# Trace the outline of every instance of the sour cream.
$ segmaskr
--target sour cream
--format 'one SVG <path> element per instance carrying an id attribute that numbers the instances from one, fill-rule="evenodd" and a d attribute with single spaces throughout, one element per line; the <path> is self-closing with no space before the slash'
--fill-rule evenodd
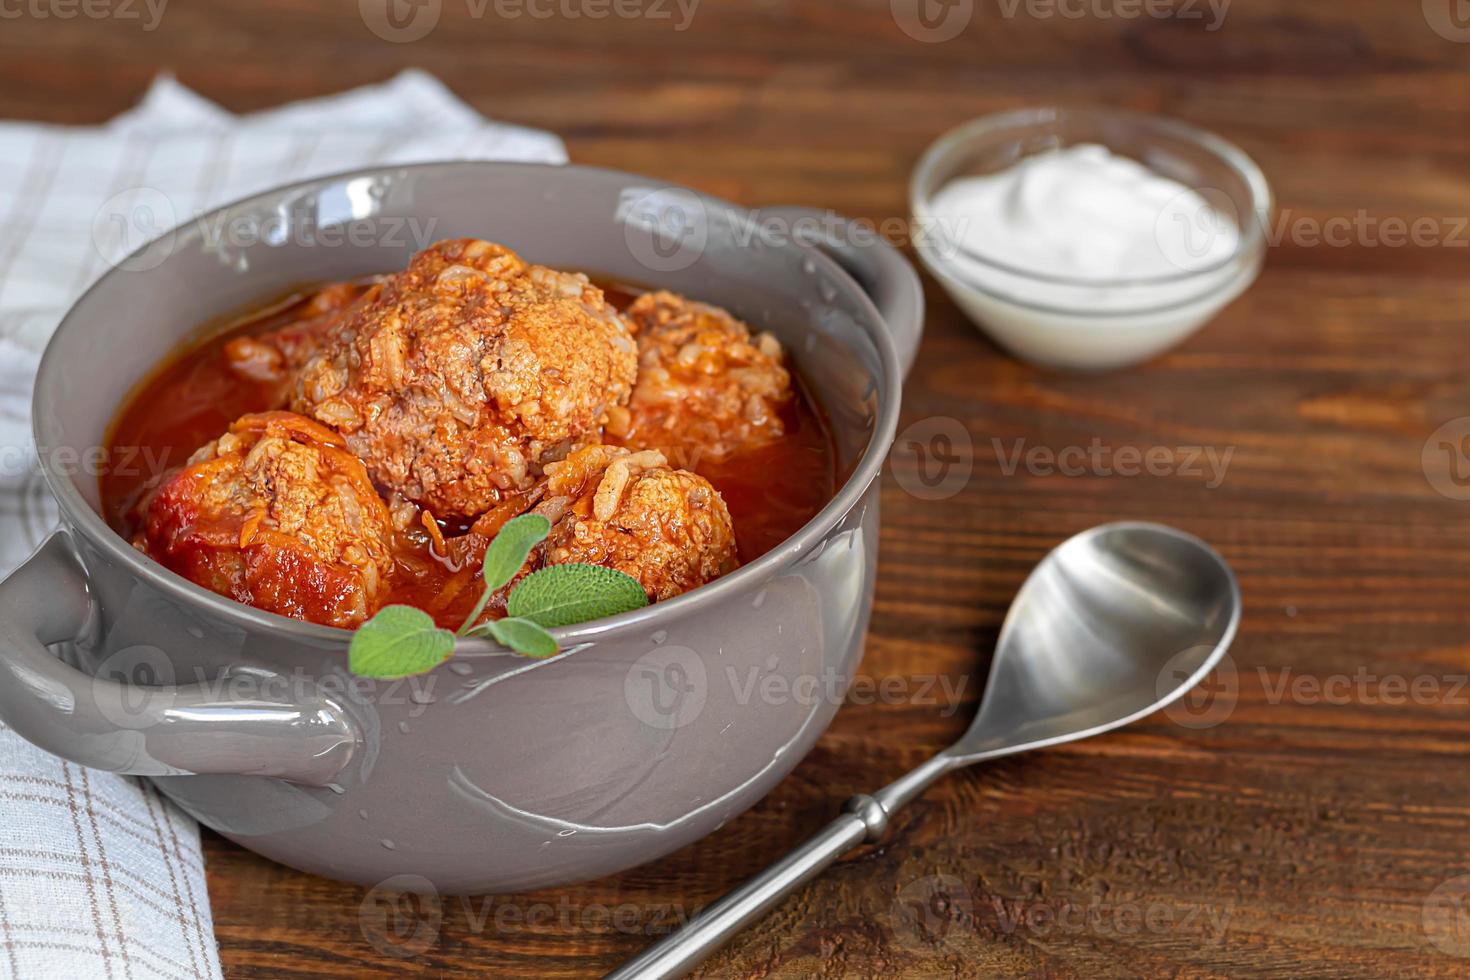
<path id="1" fill-rule="evenodd" d="M 1228 260 L 1239 245 L 1239 230 L 1200 193 L 1097 144 L 1082 144 L 1030 157 L 999 173 L 958 178 L 943 186 L 930 203 L 944 233 L 970 255 L 1035 276 L 1078 280 L 1097 285 L 1174 276 L 1210 268 Z M 1098 299 L 1110 306 L 1126 306 L 1130 298 L 1122 289 L 1100 289 Z M 1045 289 L 1021 291 L 1044 300 Z"/>
<path id="2" fill-rule="evenodd" d="M 1001 344 L 1028 359 L 1055 366 L 1085 368 L 1114 367 L 1151 357 L 1204 323 L 1250 284 L 1259 268 L 1259 255 L 1241 256 L 1242 230 L 1225 194 L 1202 193 L 1098 144 L 1081 144 L 1025 157 L 1001 172 L 953 177 L 917 208 L 915 216 L 927 240 L 919 246 L 921 257 L 964 309 Z"/>

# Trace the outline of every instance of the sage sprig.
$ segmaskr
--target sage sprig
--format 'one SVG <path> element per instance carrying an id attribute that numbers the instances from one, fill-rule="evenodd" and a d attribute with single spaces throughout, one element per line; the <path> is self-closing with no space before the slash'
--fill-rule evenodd
<path id="1" fill-rule="evenodd" d="M 394 605 L 385 606 L 355 632 L 349 648 L 349 668 L 359 676 L 393 678 L 428 672 L 453 654 L 457 638 L 487 635 L 517 653 L 538 659 L 554 655 L 560 648 L 548 629 L 605 617 L 647 605 L 647 595 L 636 579 L 616 570 L 590 564 L 572 563 L 545 567 L 521 579 L 507 597 L 507 617 L 476 624 L 494 592 L 509 584 L 523 567 L 532 550 L 549 536 L 550 522 L 540 514 L 524 514 L 506 523 L 488 546 L 481 570 L 483 590 L 473 609 L 457 631 L 439 628 L 428 614 L 414 607 Z"/>

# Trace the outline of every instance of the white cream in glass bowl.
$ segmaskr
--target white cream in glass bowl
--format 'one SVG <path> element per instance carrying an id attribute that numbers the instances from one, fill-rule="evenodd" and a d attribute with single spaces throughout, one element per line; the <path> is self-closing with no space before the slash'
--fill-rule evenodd
<path id="1" fill-rule="evenodd" d="M 1086 370 L 1117 368 L 1147 360 L 1189 336 L 1252 285 L 1261 268 L 1272 206 L 1271 190 L 1259 169 L 1242 151 L 1216 136 L 1172 120 L 1114 109 L 1026 109 L 978 119 L 945 135 L 928 149 L 915 169 L 910 189 L 916 251 L 928 269 L 976 324 L 1016 356 L 1047 367 Z"/>

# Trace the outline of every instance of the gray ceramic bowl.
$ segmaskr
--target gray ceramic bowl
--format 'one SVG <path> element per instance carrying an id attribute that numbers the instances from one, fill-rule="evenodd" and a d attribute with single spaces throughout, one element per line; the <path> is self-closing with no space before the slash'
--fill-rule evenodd
<path id="1" fill-rule="evenodd" d="M 35 436 L 65 526 L 0 587 L 0 718 L 38 746 L 93 768 L 146 775 L 193 816 L 244 846 L 299 869 L 368 884 L 390 879 L 449 892 L 496 892 L 584 880 L 644 863 L 705 835 L 753 804 L 796 765 L 826 727 L 860 658 L 872 597 L 878 530 L 878 474 L 895 432 L 902 376 L 921 332 L 922 294 L 911 267 L 886 245 L 858 240 L 843 223 L 794 208 L 752 212 L 645 178 L 589 168 L 457 163 L 358 171 L 274 190 L 207 215 L 146 246 L 103 277 L 71 310 L 48 347 L 35 388 Z M 648 609 L 557 632 L 565 653 L 546 662 L 521 659 L 484 641 L 464 641 L 451 661 L 423 678 L 369 683 L 346 673 L 347 632 L 286 619 L 228 601 L 176 576 L 133 549 L 99 517 L 95 450 L 125 395 L 202 322 L 299 284 L 401 268 L 419 247 L 455 235 L 503 241 L 534 261 L 670 288 L 724 306 L 783 339 L 830 416 L 845 483 L 829 506 L 781 547 L 717 582 Z M 75 640 L 75 667 L 47 647 Z M 823 234 L 820 250 L 793 238 Z"/>

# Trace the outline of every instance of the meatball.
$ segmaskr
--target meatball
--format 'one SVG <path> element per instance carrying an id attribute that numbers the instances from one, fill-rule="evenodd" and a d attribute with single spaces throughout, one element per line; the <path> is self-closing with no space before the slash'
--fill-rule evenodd
<path id="1" fill-rule="evenodd" d="M 393 566 L 389 515 L 359 459 L 347 450 L 339 435 L 311 420 L 285 411 L 241 416 L 225 434 L 196 452 L 185 467 L 164 480 L 151 497 L 137 546 L 170 569 L 215 592 L 271 612 L 333 626 L 352 627 L 364 621 L 374 609 Z"/>
<path id="2" fill-rule="evenodd" d="M 547 465 L 546 497 L 535 509 L 552 519 L 552 528 L 543 548 L 542 562 L 547 565 L 580 562 L 601 565 L 621 571 L 640 581 L 652 602 L 671 598 L 717 578 L 738 566 L 732 522 L 722 497 L 706 479 L 690 472 L 670 468 L 662 453 L 652 450 L 633 452 L 618 447 L 590 446 L 571 453 L 566 460 Z"/>
<path id="3" fill-rule="evenodd" d="M 405 271 L 385 278 L 377 292 L 335 330 L 327 345 L 306 364 L 297 380 L 290 407 L 341 432 L 377 484 L 444 517 L 472 517 L 489 511 L 502 499 L 535 483 L 543 462 L 578 442 L 596 441 L 609 410 L 627 403 L 637 369 L 637 354 L 629 326 L 585 277 L 529 264 L 504 247 L 477 239 L 442 242 L 416 255 Z"/>
<path id="4" fill-rule="evenodd" d="M 284 384 L 291 381 L 310 358 L 314 356 L 364 293 L 364 287 L 355 283 L 345 282 L 330 285 L 318 291 L 300 305 L 297 318 L 262 334 L 232 338 L 224 346 L 224 355 L 232 370 L 245 378 L 266 384 Z"/>
<path id="5" fill-rule="evenodd" d="M 640 369 L 627 414 L 616 413 L 609 430 L 622 445 L 659 449 L 680 465 L 694 470 L 703 456 L 716 461 L 780 438 L 785 430 L 778 412 L 792 398 L 792 386 L 779 342 L 768 332 L 752 337 L 748 327 L 724 310 L 663 291 L 641 295 L 625 312 L 637 334 Z"/>

